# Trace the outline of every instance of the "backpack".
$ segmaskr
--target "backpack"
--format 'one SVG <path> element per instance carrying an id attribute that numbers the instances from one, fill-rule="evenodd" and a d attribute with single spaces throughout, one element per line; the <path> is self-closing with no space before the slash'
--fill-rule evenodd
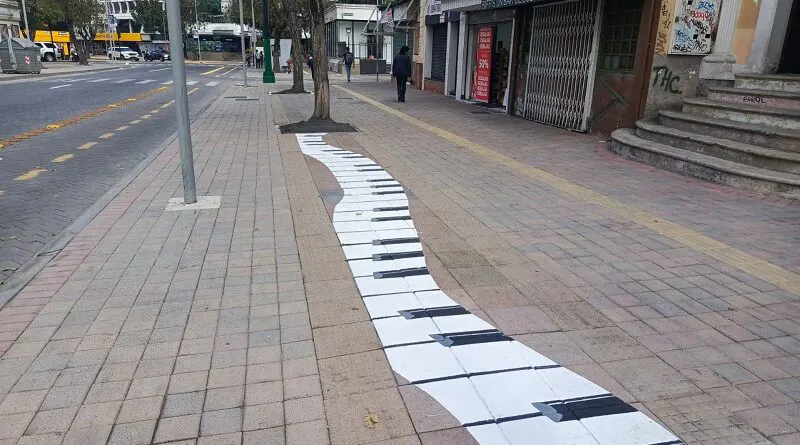
<path id="1" fill-rule="evenodd" d="M 353 57 L 352 53 L 348 52 L 349 53 L 345 53 L 344 58 L 344 63 L 347 65 L 352 65 L 353 63 Z"/>

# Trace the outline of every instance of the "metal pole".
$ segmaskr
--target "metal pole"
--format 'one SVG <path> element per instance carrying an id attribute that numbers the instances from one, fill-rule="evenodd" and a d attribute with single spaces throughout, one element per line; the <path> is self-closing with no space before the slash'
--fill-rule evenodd
<path id="1" fill-rule="evenodd" d="M 199 24 L 199 19 L 197 5 L 197 1 L 195 0 L 194 2 L 196 21 L 197 42 L 198 60 L 200 62 L 202 62 L 200 43 Z"/>
<path id="2" fill-rule="evenodd" d="M 256 57 L 255 58 L 256 41 L 255 43 L 256 37 L 255 23 L 254 12 L 254 0 L 251 0 L 251 37 L 250 46 L 254 64 Z"/>
<path id="3" fill-rule="evenodd" d="M 380 3 L 380 0 L 376 0 L 376 39 L 375 48 L 376 52 L 375 56 L 376 68 L 376 82 L 379 82 L 379 68 L 378 70 L 379 62 L 379 56 L 378 58 L 380 43 L 380 15 L 381 15 L 379 7 Z"/>
<path id="4" fill-rule="evenodd" d="M 243 79 L 243 85 L 245 88 L 248 87 L 247 82 L 246 58 L 245 49 L 244 25 L 243 8 L 243 0 L 239 0 L 240 31 L 240 37 L 242 57 Z"/>
<path id="5" fill-rule="evenodd" d="M 30 27 L 29 26 L 26 8 L 25 0 L 22 0 L 21 5 L 22 5 L 22 9 L 24 20 L 26 31 L 28 38 L 30 41 L 34 41 L 34 36 L 31 35 Z M 9 37 L 10 35 L 10 28 L 9 30 Z"/>
<path id="6" fill-rule="evenodd" d="M 270 39 L 269 17 L 268 8 L 268 0 L 262 0 L 262 41 L 264 53 L 264 70 L 262 79 L 263 83 L 275 83 L 276 80 L 272 65 L 272 49 Z M 276 39 L 276 44 L 280 45 L 280 41 Z"/>
<path id="7" fill-rule="evenodd" d="M 178 133 L 184 193 L 184 203 L 189 204 L 197 202 L 191 137 L 190 128 L 185 66 L 183 51 L 183 34 L 181 24 L 180 4 L 179 0 L 166 0 L 167 17 L 169 29 L 169 37 L 176 107 Z"/>

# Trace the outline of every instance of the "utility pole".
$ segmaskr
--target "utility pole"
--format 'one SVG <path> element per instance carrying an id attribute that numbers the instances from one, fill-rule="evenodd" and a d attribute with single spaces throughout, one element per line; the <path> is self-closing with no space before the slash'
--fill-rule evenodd
<path id="1" fill-rule="evenodd" d="M 202 63 L 201 50 L 200 44 L 199 23 L 199 17 L 197 5 L 197 0 L 194 0 L 195 13 L 196 19 L 197 44 L 198 56 L 198 61 Z"/>
<path id="2" fill-rule="evenodd" d="M 376 35 L 376 49 L 375 47 L 376 52 L 375 56 L 376 68 L 376 82 L 379 82 L 379 59 L 378 54 L 379 56 L 380 40 L 380 31 L 381 27 L 380 18 L 380 10 L 379 8 L 380 4 L 380 0 L 376 0 L 376 29 L 375 27 Z"/>
<path id="3" fill-rule="evenodd" d="M 176 107 L 178 134 L 184 194 L 184 202 L 189 205 L 197 202 L 195 178 L 189 116 L 188 99 L 183 48 L 183 34 L 181 24 L 180 2 L 175 0 L 166 2 L 168 26 L 169 26 L 169 37 Z"/>
<path id="4" fill-rule="evenodd" d="M 25 0 L 22 0 L 21 4 L 27 36 L 30 41 L 34 41 L 34 36 L 31 35 L 31 31 L 29 26 L 26 7 Z M 10 29 L 9 31 L 9 37 L 11 36 Z"/>
<path id="5" fill-rule="evenodd" d="M 272 50 L 270 40 L 269 18 L 268 7 L 268 0 L 262 0 L 262 39 L 264 54 L 264 64 L 263 83 L 275 83 L 276 81 L 272 66 Z M 275 43 L 279 44 L 279 40 L 277 38 Z"/>
<path id="6" fill-rule="evenodd" d="M 248 87 L 247 82 L 246 58 L 245 47 L 244 27 L 243 6 L 243 0 L 239 0 L 240 31 L 240 37 L 242 57 L 243 79 L 243 85 L 246 89 Z"/>
<path id="7" fill-rule="evenodd" d="M 252 57 L 255 63 L 256 57 L 256 33 L 254 13 L 254 1 L 256 0 L 251 0 L 251 38 L 250 45 Z"/>

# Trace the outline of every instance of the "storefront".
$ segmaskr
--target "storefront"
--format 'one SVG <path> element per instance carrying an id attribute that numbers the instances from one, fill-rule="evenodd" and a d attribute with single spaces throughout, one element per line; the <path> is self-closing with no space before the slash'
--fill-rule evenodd
<path id="1" fill-rule="evenodd" d="M 487 106 L 505 109 L 509 103 L 509 90 L 514 33 L 514 9 L 509 9 L 469 13 L 466 39 L 468 44 L 466 53 L 465 90 L 462 94 L 464 99 Z"/>

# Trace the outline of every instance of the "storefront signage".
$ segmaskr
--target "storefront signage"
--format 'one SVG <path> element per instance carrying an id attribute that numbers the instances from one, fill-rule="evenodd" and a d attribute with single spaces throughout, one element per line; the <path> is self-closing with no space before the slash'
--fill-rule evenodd
<path id="1" fill-rule="evenodd" d="M 476 56 L 476 68 L 472 88 L 472 99 L 482 102 L 489 102 L 489 96 L 491 69 L 491 61 L 492 55 L 494 27 L 490 26 L 486 26 L 478 29 L 477 47 Z"/>
<path id="2" fill-rule="evenodd" d="M 710 54 L 712 47 L 712 31 L 718 16 L 719 5 L 717 0 L 677 0 L 675 8 L 675 17 L 672 35 L 672 41 L 669 52 L 670 54 L 689 55 L 701 55 Z"/>
<path id="3" fill-rule="evenodd" d="M 540 3 L 547 0 L 481 0 L 481 9 L 497 9 L 513 7 L 519 5 L 534 3 Z"/>

